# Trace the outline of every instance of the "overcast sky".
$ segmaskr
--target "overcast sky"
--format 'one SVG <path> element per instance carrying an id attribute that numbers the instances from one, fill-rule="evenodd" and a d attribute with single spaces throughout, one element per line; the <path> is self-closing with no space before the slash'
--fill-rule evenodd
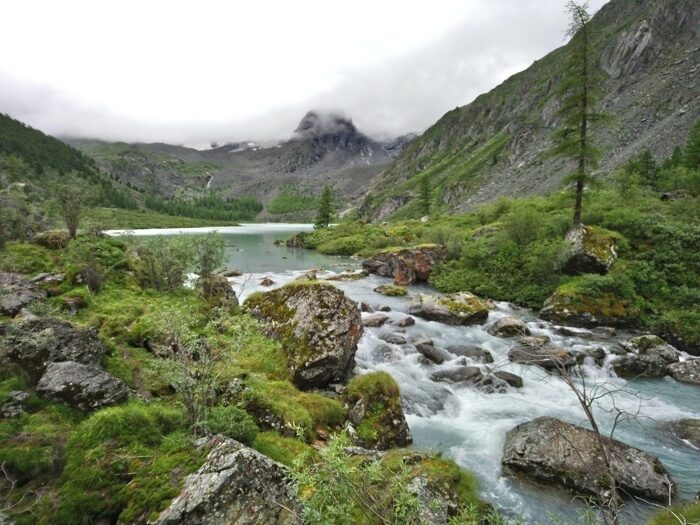
<path id="1" fill-rule="evenodd" d="M 313 108 L 343 110 L 362 130 L 377 137 L 423 130 L 451 108 L 465 104 L 563 43 L 567 22 L 563 0 L 361 0 L 334 3 L 327 0 L 256 0 L 251 2 L 152 0 L 55 1 L 17 0 L 0 3 L 0 110 L 51 134 L 81 136 L 115 140 L 200 144 L 246 139 L 283 139 L 289 136 L 306 111 Z M 597 10 L 606 0 L 591 0 L 591 9 Z"/>

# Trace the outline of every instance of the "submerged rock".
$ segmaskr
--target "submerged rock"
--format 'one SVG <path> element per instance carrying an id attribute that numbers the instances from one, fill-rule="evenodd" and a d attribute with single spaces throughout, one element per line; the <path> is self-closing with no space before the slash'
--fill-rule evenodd
<path id="1" fill-rule="evenodd" d="M 513 347 L 509 350 L 508 355 L 509 361 L 524 364 L 536 365 L 550 371 L 559 370 L 562 368 L 573 366 L 577 363 L 575 355 L 571 352 L 560 347 L 552 346 L 529 347 L 522 345 Z"/>
<path id="2" fill-rule="evenodd" d="M 39 318 L 39 319 L 24 321 L 15 325 L 11 324 L 7 326 L 5 335 L 1 342 L 2 354 L 6 359 L 25 370 L 33 381 L 37 381 L 44 373 L 48 364 L 54 362 L 71 361 L 87 365 L 99 365 L 107 350 L 97 337 L 97 333 L 95 329 L 78 330 L 69 323 L 55 318 Z"/>
<path id="3" fill-rule="evenodd" d="M 428 245 L 419 247 L 379 253 L 363 262 L 363 268 L 370 273 L 386 277 L 393 277 L 395 285 L 409 285 L 419 281 L 427 281 L 434 267 L 447 259 L 447 252 L 444 247 L 437 245 Z"/>
<path id="4" fill-rule="evenodd" d="M 281 341 L 287 358 L 287 362 L 295 384 L 301 388 L 323 387 L 331 383 L 342 382 L 353 365 L 358 342 L 363 332 L 363 325 L 360 311 L 356 303 L 348 298 L 342 291 L 330 284 L 321 282 L 293 282 L 281 288 L 267 292 L 255 293 L 246 300 L 245 307 L 252 315 L 263 322 L 268 335 Z"/>
<path id="5" fill-rule="evenodd" d="M 487 363 L 493 363 L 494 359 L 491 353 L 487 350 L 475 345 L 453 345 L 446 348 L 447 351 L 455 355 L 469 358 L 479 362 Z"/>
<path id="6" fill-rule="evenodd" d="M 672 424 L 672 429 L 679 438 L 687 441 L 700 450 L 700 419 L 683 419 Z"/>
<path id="7" fill-rule="evenodd" d="M 219 525 L 223 524 L 240 525 L 297 525 L 302 523 L 302 510 L 293 487 L 287 477 L 284 466 L 234 440 L 216 435 L 210 442 L 212 447 L 204 464 L 197 472 L 186 477 L 182 491 L 160 515 L 154 523 L 158 525 Z"/>
<path id="8" fill-rule="evenodd" d="M 518 319 L 510 317 L 501 317 L 486 330 L 490 335 L 502 337 L 529 336 L 530 334 L 530 330 L 524 322 Z"/>
<path id="9" fill-rule="evenodd" d="M 408 307 L 409 313 L 426 319 L 453 325 L 462 325 L 479 324 L 485 322 L 489 312 L 487 303 L 471 293 L 464 292 L 440 296 L 419 294 Z"/>
<path id="10" fill-rule="evenodd" d="M 45 291 L 40 288 L 29 280 L 18 274 L 0 272 L 0 315 L 13 317 L 23 308 L 33 302 L 45 299 L 47 295 Z"/>
<path id="11" fill-rule="evenodd" d="M 569 256 L 563 267 L 564 274 L 575 275 L 586 273 L 596 273 L 603 274 L 607 273 L 617 257 L 616 249 L 617 235 L 612 232 L 596 227 L 580 225 L 571 228 L 567 233 L 566 238 L 571 247 Z"/>
<path id="12" fill-rule="evenodd" d="M 237 307 L 239 303 L 235 292 L 228 281 L 223 275 L 212 274 L 210 275 L 204 275 L 199 277 L 196 282 L 195 287 L 200 296 L 210 304 L 214 306 L 228 309 Z"/>
<path id="13" fill-rule="evenodd" d="M 350 408 L 349 419 L 354 426 L 356 434 L 355 440 L 361 447 L 384 450 L 395 447 L 403 447 L 412 444 L 412 438 L 402 410 L 399 388 L 394 379 L 388 374 L 384 372 L 375 372 L 353 378 L 348 385 L 346 395 L 346 402 Z"/>
<path id="14" fill-rule="evenodd" d="M 668 367 L 669 374 L 676 380 L 678 381 L 695 385 L 700 385 L 700 359 L 688 359 L 688 360 L 671 364 Z"/>
<path id="15" fill-rule="evenodd" d="M 653 335 L 644 335 L 619 344 L 627 353 L 612 363 L 613 368 L 620 377 L 634 377 L 638 376 L 657 377 L 662 377 L 668 374 L 668 365 L 679 361 L 677 350 L 662 339 Z"/>
<path id="16" fill-rule="evenodd" d="M 83 364 L 71 361 L 48 363 L 44 373 L 37 384 L 36 391 L 44 397 L 56 401 L 63 402 L 82 411 L 87 411 L 115 404 L 127 397 L 128 389 L 124 383 L 96 366 Z"/>
<path id="17" fill-rule="evenodd" d="M 597 435 L 592 431 L 549 417 L 542 417 L 519 425 L 507 433 L 502 465 L 513 473 L 517 473 L 538 481 L 567 487 L 576 493 L 598 496 L 608 488 L 608 478 Z M 656 501 L 667 502 L 669 494 L 675 493 L 675 485 L 669 485 L 670 475 L 658 458 L 640 450 L 604 436 L 600 436 L 611 462 L 612 472 L 623 493 Z"/>

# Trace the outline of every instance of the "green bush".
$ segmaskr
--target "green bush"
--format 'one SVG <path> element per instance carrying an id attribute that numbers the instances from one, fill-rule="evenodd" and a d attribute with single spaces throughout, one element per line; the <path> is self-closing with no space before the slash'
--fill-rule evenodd
<path id="1" fill-rule="evenodd" d="M 206 429 L 215 434 L 222 434 L 248 445 L 252 444 L 258 432 L 258 428 L 252 417 L 243 410 L 235 406 L 215 406 L 210 411 L 207 419 L 204 423 Z"/>
<path id="2" fill-rule="evenodd" d="M 160 236 L 137 245 L 138 260 L 136 264 L 136 276 L 141 285 L 146 288 L 153 288 L 160 291 L 172 291 L 181 286 L 184 282 L 186 274 L 192 263 L 193 254 L 185 239 L 178 237 L 169 238 L 164 236 Z"/>

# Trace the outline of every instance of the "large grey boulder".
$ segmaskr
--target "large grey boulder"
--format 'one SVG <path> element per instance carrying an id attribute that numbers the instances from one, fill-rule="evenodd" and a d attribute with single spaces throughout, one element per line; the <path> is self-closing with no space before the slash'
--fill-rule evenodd
<path id="1" fill-rule="evenodd" d="M 46 299 L 46 292 L 30 281 L 19 274 L 0 272 L 0 315 L 11 316 L 15 316 L 24 307 L 35 301 Z"/>
<path id="2" fill-rule="evenodd" d="M 234 440 L 216 435 L 211 441 L 212 447 L 205 462 L 197 472 L 186 477 L 182 491 L 160 515 L 154 523 L 158 525 L 293 525 L 302 523 L 302 509 L 295 495 L 294 489 L 287 478 L 284 466 Z"/>
<path id="3" fill-rule="evenodd" d="M 678 381 L 695 385 L 700 385 L 700 359 L 688 359 L 688 360 L 671 364 L 668 367 L 669 374 L 676 380 Z"/>
<path id="4" fill-rule="evenodd" d="M 294 382 L 300 388 L 323 387 L 329 384 L 344 381 L 353 365 L 358 342 L 363 332 L 361 313 L 356 303 L 348 298 L 342 291 L 331 284 L 317 281 L 296 281 L 283 287 L 268 292 L 252 294 L 245 302 L 246 309 L 255 317 L 263 322 L 267 334 L 281 341 Z"/>
<path id="5" fill-rule="evenodd" d="M 99 365 L 107 350 L 98 338 L 96 330 L 92 329 L 83 330 L 74 328 L 70 323 L 54 318 L 40 318 L 6 325 L 6 333 L 0 341 L 0 351 L 3 358 L 25 370 L 33 381 L 37 381 L 44 373 L 48 364 L 54 362 L 71 361 L 87 365 Z"/>
<path id="6" fill-rule="evenodd" d="M 587 494 L 598 496 L 608 488 L 608 479 L 598 436 L 592 431 L 549 417 L 542 417 L 519 425 L 507 433 L 502 461 L 502 465 L 512 473 L 518 473 L 534 480 L 566 487 L 578 494 Z M 601 435 L 602 443 L 610 459 L 613 475 L 622 493 L 667 503 L 669 495 L 675 493 L 675 486 L 671 481 L 670 475 L 659 459 L 650 454 Z"/>
<path id="7" fill-rule="evenodd" d="M 71 361 L 58 362 L 49 363 L 43 375 L 36 386 L 37 393 L 50 400 L 62 402 L 83 411 L 88 411 L 115 404 L 127 397 L 128 389 L 124 383 L 95 365 L 87 365 Z"/>
<path id="8" fill-rule="evenodd" d="M 618 376 L 627 377 L 645 376 L 650 377 L 662 377 L 668 374 L 668 365 L 679 361 L 677 350 L 662 339 L 653 335 L 644 335 L 619 344 L 627 353 L 611 363 Z"/>
<path id="9" fill-rule="evenodd" d="M 562 267 L 565 274 L 576 275 L 584 273 L 596 273 L 603 274 L 607 273 L 617 257 L 616 248 L 616 239 L 613 233 L 597 227 L 579 225 L 571 228 L 567 233 L 566 238 L 570 245 L 570 250 L 568 258 Z"/>
<path id="10" fill-rule="evenodd" d="M 444 247 L 437 245 L 427 245 L 421 247 L 402 249 L 380 253 L 363 262 L 363 269 L 370 273 L 386 277 L 393 277 L 395 285 L 409 285 L 419 281 L 427 281 L 434 267 L 447 259 L 447 252 Z"/>
<path id="11" fill-rule="evenodd" d="M 429 320 L 436 321 L 452 325 L 461 325 L 480 324 L 487 320 L 489 311 L 487 302 L 468 292 L 460 292 L 443 296 L 420 294 L 407 306 L 409 313 Z"/>

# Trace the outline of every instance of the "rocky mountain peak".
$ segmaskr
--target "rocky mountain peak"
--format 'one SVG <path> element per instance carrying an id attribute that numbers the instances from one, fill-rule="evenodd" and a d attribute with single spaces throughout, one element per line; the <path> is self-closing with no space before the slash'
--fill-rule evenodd
<path id="1" fill-rule="evenodd" d="M 303 117 L 294 133 L 296 138 L 316 138 L 335 135 L 348 136 L 358 135 L 359 133 L 352 120 L 340 113 L 336 112 L 323 112 L 311 110 Z"/>

